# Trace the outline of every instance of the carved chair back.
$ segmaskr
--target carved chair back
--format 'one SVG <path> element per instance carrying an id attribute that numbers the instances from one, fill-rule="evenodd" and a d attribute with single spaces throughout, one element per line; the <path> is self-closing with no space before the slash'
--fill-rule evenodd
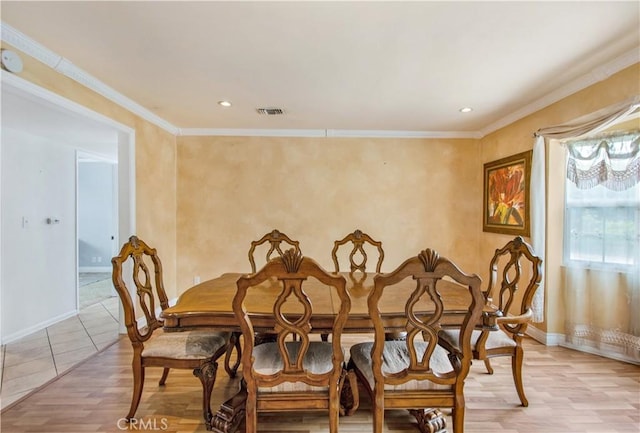
<path id="1" fill-rule="evenodd" d="M 237 282 L 237 292 L 233 301 L 233 310 L 239 321 L 244 339 L 244 349 L 242 355 L 243 376 L 247 389 L 246 417 L 247 431 L 255 431 L 255 416 L 259 406 L 261 410 L 291 410 L 305 408 L 329 408 L 331 431 L 336 432 L 340 402 L 338 384 L 344 382 L 343 362 L 344 358 L 341 343 L 341 336 L 350 308 L 350 299 L 346 290 L 346 279 L 342 276 L 328 273 L 313 260 L 302 256 L 300 252 L 292 248 L 279 257 L 272 259 L 257 273 L 241 277 Z M 247 338 L 255 333 L 252 317 L 244 301 L 251 298 L 250 291 L 258 286 L 273 288 L 267 292 L 275 293 L 273 302 L 274 328 L 268 331 L 276 334 L 276 342 L 256 345 L 253 338 Z M 333 291 L 340 301 L 340 309 L 333 323 L 331 343 L 309 340 L 312 329 L 310 321 L 313 315 L 313 294 L 319 291 Z M 261 363 L 257 349 L 265 349 L 268 345 L 272 351 L 271 357 L 280 360 L 265 370 Z M 310 359 L 322 359 L 320 355 L 306 356 L 321 346 L 324 351 L 328 365 L 309 366 Z M 310 386 L 327 387 L 328 391 L 317 393 L 307 387 L 299 391 L 295 391 L 302 383 Z M 261 395 L 258 388 L 277 387 L 284 383 L 285 387 Z M 298 383 L 293 390 L 287 388 L 286 383 Z M 258 404 L 262 397 L 267 401 Z M 291 301 L 297 306 L 292 310 Z M 292 336 L 298 341 L 290 341 Z"/>
<path id="2" fill-rule="evenodd" d="M 542 280 L 542 260 L 535 255 L 530 245 L 525 242 L 522 237 L 518 236 L 501 248 L 497 249 L 490 263 L 490 278 L 485 295 L 486 301 L 497 306 L 499 315 L 505 316 L 509 314 L 518 315 L 530 313 L 533 297 Z M 513 333 L 519 334 L 525 330 L 519 328 L 526 327 L 528 323 L 519 323 L 514 325 L 502 324 Z M 524 286 L 521 300 L 518 304 L 519 290 L 520 286 Z M 525 267 L 523 272 L 523 262 Z"/>
<path id="3" fill-rule="evenodd" d="M 424 428 L 428 427 L 426 407 L 451 407 L 455 433 L 462 432 L 464 427 L 464 382 L 470 368 L 472 357 L 470 340 L 474 326 L 480 320 L 484 304 L 480 278 L 476 275 L 467 275 L 448 259 L 440 256 L 436 251 L 427 248 L 417 256 L 407 260 L 391 273 L 375 275 L 374 288 L 367 300 L 375 330 L 375 336 L 371 354 L 371 361 L 374 386 L 367 386 L 374 403 L 374 432 L 382 432 L 385 407 L 410 409 Z M 446 309 L 447 288 L 451 280 L 468 288 L 468 308 L 464 317 L 458 344 L 447 352 L 439 344 L 439 334 L 442 328 L 443 313 Z M 387 341 L 381 315 L 384 308 L 384 296 L 398 296 L 394 287 L 397 283 L 409 278 L 416 281 L 415 289 L 409 294 L 402 294 L 406 298 L 404 330 L 407 339 L 396 341 Z M 393 361 L 397 355 L 399 360 Z"/>
<path id="4" fill-rule="evenodd" d="M 472 357 L 470 339 L 474 326 L 480 320 L 484 303 L 481 290 L 481 279 L 476 275 L 467 275 L 448 259 L 440 256 L 436 251 L 429 249 L 423 251 L 417 256 L 407 260 L 391 273 L 375 275 L 374 288 L 368 299 L 368 304 L 375 330 L 374 344 L 372 351 L 374 377 L 378 383 L 401 384 L 413 379 L 428 380 L 442 384 L 452 384 L 462 381 L 468 372 Z M 380 303 L 383 293 L 387 290 L 393 291 L 393 286 L 408 277 L 416 280 L 416 287 L 407 299 L 405 310 L 407 316 L 405 325 L 406 337 L 405 343 L 410 357 L 409 365 L 401 371 L 393 374 L 384 374 L 381 369 L 382 356 L 385 342 L 385 329 L 381 318 Z M 430 365 L 430 358 L 438 344 L 438 335 L 442 327 L 442 317 L 446 307 L 443 298 L 447 296 L 446 287 L 439 284 L 446 278 L 469 288 L 469 306 L 463 321 L 459 348 L 459 353 L 454 354 L 454 370 L 443 376 L 434 373 Z M 415 349 L 418 342 L 424 342 L 426 346 L 423 356 L 419 357 Z M 431 311 L 426 311 L 425 303 L 431 305 Z"/>
<path id="5" fill-rule="evenodd" d="M 112 258 L 112 280 L 123 306 L 124 320 L 128 335 L 132 342 L 142 343 L 150 338 L 154 330 L 162 326 L 162 322 L 156 314 L 157 302 L 161 311 L 169 307 L 167 298 L 163 283 L 162 264 L 155 248 L 151 248 L 135 235 L 130 237 L 128 242 L 123 245 L 119 254 Z M 126 279 L 135 287 L 135 294 L 138 300 L 139 306 L 143 313 L 147 325 L 140 330 L 136 317 L 136 307 L 131 296 Z"/>
<path id="6" fill-rule="evenodd" d="M 338 251 L 341 246 L 352 242 L 352 249 L 349 255 L 350 269 L 351 272 L 358 271 L 365 272 L 368 257 L 365 248 L 365 244 L 369 244 L 377 249 L 378 255 L 378 259 L 375 270 L 379 274 L 384 257 L 384 252 L 382 246 L 382 242 L 373 240 L 368 234 L 364 233 L 357 228 L 354 232 L 349 234 L 342 239 L 334 241 L 334 246 L 331 254 L 335 267 L 335 272 L 340 272 L 338 256 Z M 356 261 L 358 256 L 360 257 L 359 263 Z"/>
<path id="7" fill-rule="evenodd" d="M 254 256 L 257 247 L 264 244 L 269 243 L 269 247 L 265 256 L 265 261 L 268 262 L 273 254 L 275 252 L 282 256 L 283 252 L 281 245 L 283 242 L 294 248 L 296 251 L 300 252 L 299 241 L 293 240 L 291 239 L 285 234 L 276 229 L 264 235 L 261 239 L 251 242 L 251 246 L 248 253 L 248 256 L 251 267 L 252 273 L 256 273 L 256 264 Z"/>

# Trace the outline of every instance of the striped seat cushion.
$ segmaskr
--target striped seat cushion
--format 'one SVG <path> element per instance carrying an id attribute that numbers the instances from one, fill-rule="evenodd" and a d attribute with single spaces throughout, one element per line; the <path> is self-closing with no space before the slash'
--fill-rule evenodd
<path id="1" fill-rule="evenodd" d="M 230 332 L 219 332 L 207 330 L 198 330 L 179 332 L 165 332 L 160 329 L 155 331 L 151 338 L 144 343 L 144 348 L 142 352 L 142 357 L 158 357 L 176 359 L 202 359 L 211 358 L 215 352 L 227 344 L 231 334 Z"/>
<path id="2" fill-rule="evenodd" d="M 382 370 L 384 374 L 400 372 L 408 367 L 410 358 L 407 346 L 405 341 L 386 341 L 384 346 Z M 371 350 L 374 342 L 368 342 L 355 345 L 351 347 L 351 360 L 364 375 L 371 389 L 374 387 L 374 378 L 372 369 Z M 384 390 L 424 390 L 451 389 L 450 385 L 444 385 L 435 383 L 428 380 L 412 380 L 398 385 L 385 384 Z M 433 371 L 437 373 L 444 373 L 451 372 L 453 368 L 448 358 L 446 350 L 437 345 L 430 360 L 430 366 Z M 425 352 L 427 344 L 423 342 L 416 342 L 415 345 L 418 359 L 421 359 Z"/>
<path id="3" fill-rule="evenodd" d="M 327 342 L 311 342 L 308 351 L 303 361 L 303 368 L 310 373 L 315 374 L 323 374 L 331 371 L 333 367 L 332 361 L 333 355 L 332 344 Z M 258 373 L 265 375 L 270 375 L 282 370 L 284 363 L 276 342 L 260 344 L 253 349 L 254 363 L 254 370 Z M 259 392 L 271 393 L 276 392 L 294 392 L 317 391 L 326 391 L 327 387 L 312 386 L 302 382 L 286 382 L 274 387 L 259 387 Z M 300 342 L 287 342 L 286 346 L 294 362 L 297 357 L 300 346 Z"/>

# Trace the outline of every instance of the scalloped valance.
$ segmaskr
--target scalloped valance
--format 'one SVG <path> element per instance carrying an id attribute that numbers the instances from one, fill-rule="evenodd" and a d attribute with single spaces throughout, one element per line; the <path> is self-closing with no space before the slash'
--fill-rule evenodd
<path id="1" fill-rule="evenodd" d="M 640 132 L 631 133 L 626 132 L 584 140 L 579 140 L 566 143 L 568 152 L 567 179 L 573 182 L 580 189 L 588 189 L 601 185 L 610 190 L 621 191 L 631 188 L 640 182 Z"/>

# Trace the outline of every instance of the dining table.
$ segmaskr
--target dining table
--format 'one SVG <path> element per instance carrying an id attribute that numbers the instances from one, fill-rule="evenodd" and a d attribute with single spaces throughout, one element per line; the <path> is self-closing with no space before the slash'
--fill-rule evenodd
<path id="1" fill-rule="evenodd" d="M 181 294 L 175 304 L 162 312 L 164 330 L 168 332 L 204 328 L 241 332 L 232 307 L 238 278 L 247 273 L 224 273 L 224 274 L 191 287 Z M 351 307 L 347 321 L 342 334 L 363 333 L 373 334 L 374 328 L 369 312 L 367 298 L 373 288 L 375 273 L 358 272 L 339 272 L 347 280 L 347 289 L 351 299 Z M 245 306 L 250 315 L 255 332 L 273 333 L 275 321 L 273 313 L 273 298 L 283 288 L 278 281 L 271 280 L 264 283 L 245 299 Z M 390 335 L 401 335 L 406 329 L 405 305 L 409 295 L 416 287 L 416 281 L 407 279 L 394 286 L 393 294 L 380 303 L 379 307 L 386 333 Z M 319 281 L 311 279 L 305 283 L 305 290 L 314 293 L 311 325 L 314 333 L 330 335 L 340 304 L 339 299 L 329 290 L 313 290 L 313 285 L 322 285 Z M 471 296 L 467 287 L 448 280 L 441 280 L 437 286 L 444 305 L 442 320 L 443 326 L 461 324 L 470 304 Z M 234 433 L 243 419 L 246 393 L 241 381 L 239 392 L 223 403 L 211 421 L 212 430 L 217 433 Z M 498 329 L 496 308 L 489 304 L 485 304 L 480 328 L 493 330 Z M 444 431 L 445 418 L 435 419 L 432 415 L 428 418 L 433 426 L 442 426 L 432 431 Z M 302 313 L 300 304 L 291 303 L 290 314 Z M 425 311 L 429 310 L 429 302 L 425 302 Z"/>

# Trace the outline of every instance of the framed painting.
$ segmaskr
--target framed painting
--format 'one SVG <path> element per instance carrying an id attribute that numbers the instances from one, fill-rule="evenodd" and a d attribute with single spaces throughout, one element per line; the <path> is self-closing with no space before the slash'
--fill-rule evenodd
<path id="1" fill-rule="evenodd" d="M 528 151 L 484 164 L 483 225 L 483 231 L 505 234 L 526 236 L 530 236 L 530 178 L 532 151 Z"/>

